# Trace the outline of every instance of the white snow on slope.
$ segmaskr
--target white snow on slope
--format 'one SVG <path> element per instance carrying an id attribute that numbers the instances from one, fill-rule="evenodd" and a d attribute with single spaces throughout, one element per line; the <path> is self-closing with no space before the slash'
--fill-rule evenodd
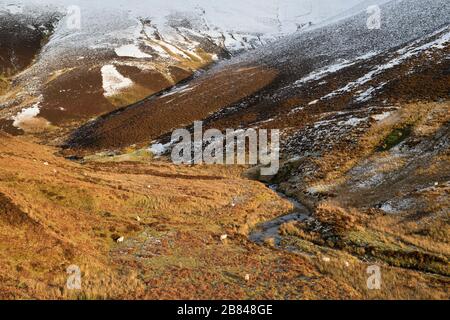
<path id="1" fill-rule="evenodd" d="M 370 87 L 366 90 L 361 92 L 355 99 L 356 102 L 365 102 L 371 100 L 376 93 L 377 92 L 381 90 L 389 81 L 385 82 L 384 82 L 375 87 Z"/>
<path id="2" fill-rule="evenodd" d="M 380 114 L 374 115 L 371 117 L 376 121 L 381 121 L 389 117 L 392 113 L 391 111 L 387 111 Z"/>
<path id="3" fill-rule="evenodd" d="M 222 1 L 200 0 L 111 0 L 107 2 L 87 0 L 0 0 L 0 4 L 15 4 L 21 6 L 26 13 L 40 12 L 53 14 L 56 10 L 66 15 L 59 23 L 36 61 L 27 71 L 26 78 L 32 78 L 37 80 L 27 84 L 26 90 L 35 95 L 40 94 L 50 72 L 80 66 L 79 57 L 83 57 L 83 65 L 95 64 L 102 65 L 125 63 L 132 63 L 141 69 L 153 67 L 166 77 L 165 67 L 181 62 L 193 61 L 195 66 L 217 59 L 220 47 L 232 55 L 261 46 L 298 31 L 311 23 L 319 23 L 344 11 L 365 0 L 234 0 Z M 73 28 L 73 22 L 77 20 L 76 12 L 68 12 L 68 8 L 76 6 L 80 9 L 80 28 Z M 111 53 L 118 55 L 117 59 L 109 57 Z M 207 54 L 198 54 L 202 48 Z M 130 57 L 143 61 L 130 61 Z"/>
<path id="4" fill-rule="evenodd" d="M 354 65 L 362 61 L 369 59 L 378 54 L 374 52 L 371 52 L 356 58 L 352 61 L 345 60 L 337 63 L 318 70 L 313 72 L 301 79 L 296 81 L 294 85 L 298 86 L 306 83 L 312 81 L 320 80 L 326 76 L 346 68 Z"/>
<path id="5" fill-rule="evenodd" d="M 349 83 L 345 86 L 330 93 L 323 97 L 322 99 L 328 99 L 344 93 L 349 92 L 354 89 L 371 81 L 376 76 L 403 63 L 403 62 L 424 52 L 434 49 L 442 49 L 444 45 L 450 42 L 450 32 L 448 27 L 446 27 L 434 33 L 431 37 L 435 36 L 442 33 L 437 39 L 418 46 L 416 46 L 426 39 L 421 39 L 406 47 L 401 49 L 396 52 L 397 56 L 386 63 L 380 65 L 355 81 Z"/>
<path id="6" fill-rule="evenodd" d="M 176 87 L 172 89 L 168 92 L 160 96 L 162 97 L 160 98 L 167 97 L 171 96 L 175 94 L 185 93 L 191 91 L 195 89 L 195 85 L 194 87 L 192 87 L 189 85 L 184 85 L 182 86 Z"/>
<path id="7" fill-rule="evenodd" d="M 177 29 L 186 28 L 215 40 L 223 39 L 230 48 L 240 49 L 244 43 L 244 39 L 253 36 L 257 39 L 268 39 L 296 32 L 300 26 L 310 23 L 318 23 L 344 12 L 365 0 L 234 0 L 222 1 L 200 0 L 172 0 L 168 1 L 158 0 L 111 0 L 106 3 L 88 0 L 0 0 L 0 4 L 4 2 L 10 4 L 31 5 L 45 9 L 49 5 L 56 6 L 61 11 L 67 14 L 67 8 L 71 6 L 79 6 L 81 13 L 81 30 L 71 29 L 66 21 L 75 17 L 69 15 L 56 31 L 58 40 L 67 40 L 77 38 L 71 45 L 85 47 L 87 42 L 91 45 L 96 44 L 102 46 L 115 39 L 129 38 L 129 28 L 136 26 L 136 19 L 141 18 L 148 19 L 164 34 L 174 30 L 172 26 L 176 23 Z M 185 26 L 180 23 L 184 21 L 189 23 Z"/>
<path id="8" fill-rule="evenodd" d="M 104 97 L 110 97 L 120 93 L 120 91 L 129 87 L 133 85 L 133 82 L 119 73 L 114 65 L 104 65 L 101 70 L 103 81 Z"/>
<path id="9" fill-rule="evenodd" d="M 13 121 L 13 126 L 17 128 L 20 128 L 21 124 L 22 124 L 36 117 L 40 112 L 40 104 L 39 102 L 30 107 L 22 109 L 17 115 L 13 117 L 14 123 Z"/>
<path id="10" fill-rule="evenodd" d="M 341 126 L 351 126 L 353 127 L 358 125 L 362 122 L 366 121 L 368 119 L 366 118 L 362 118 L 352 117 L 348 119 L 347 120 L 338 122 L 338 125 Z"/>
<path id="11" fill-rule="evenodd" d="M 128 44 L 130 45 L 124 45 L 120 47 L 115 49 L 115 52 L 118 56 L 123 57 L 142 58 L 152 58 L 152 56 L 141 51 L 137 45 L 133 44 Z"/>

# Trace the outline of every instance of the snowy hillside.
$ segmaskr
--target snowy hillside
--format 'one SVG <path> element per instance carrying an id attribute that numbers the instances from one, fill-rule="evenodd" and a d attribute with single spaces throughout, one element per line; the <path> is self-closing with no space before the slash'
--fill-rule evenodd
<path id="1" fill-rule="evenodd" d="M 287 37 L 253 52 L 245 53 L 221 64 L 195 79 L 180 91 L 173 90 L 170 96 L 162 95 L 98 120 L 80 129 L 75 139 L 78 144 L 94 148 L 123 146 L 148 141 L 149 137 L 157 138 L 170 131 L 176 123 L 181 126 L 203 117 L 216 126 L 225 124 L 229 127 L 252 126 L 268 126 L 290 130 L 296 138 L 305 132 L 296 130 L 304 125 L 305 119 L 314 118 L 319 110 L 326 112 L 337 109 L 357 108 L 378 99 L 384 104 L 385 97 L 411 99 L 419 93 L 434 99 L 442 99 L 443 91 L 421 85 L 411 93 L 406 90 L 400 96 L 398 82 L 421 73 L 423 78 L 434 72 L 430 66 L 428 70 L 414 65 L 425 65 L 419 60 L 434 54 L 434 59 L 426 63 L 437 67 L 445 65 L 445 52 L 449 41 L 448 20 L 450 8 L 446 0 L 406 1 L 396 1 L 383 5 L 383 29 L 370 31 L 366 26 L 367 16 L 365 12 L 331 25 Z M 348 113 L 345 118 L 338 121 L 349 129 L 358 128 L 362 121 L 355 121 L 353 113 Z M 308 144 L 316 140 L 318 145 L 326 147 L 321 139 L 307 139 Z M 438 83 L 438 74 L 434 74 L 434 82 Z M 330 131 L 332 137 L 336 132 Z M 444 77 L 439 81 L 446 82 Z"/>
<path id="2" fill-rule="evenodd" d="M 22 22 L 15 31 L 7 32 L 4 45 L 12 47 L 3 52 L 11 52 L 1 59 L 9 61 L 22 49 L 15 39 L 28 30 L 27 36 L 36 44 L 34 53 L 40 53 L 31 66 L 14 80 L 22 88 L 14 99 L 8 99 L 7 104 L 12 107 L 4 116 L 11 125 L 15 116 L 24 109 L 39 103 L 42 107 L 39 114 L 52 124 L 60 124 L 89 118 L 135 102 L 171 86 L 216 61 L 225 58 L 266 45 L 290 34 L 304 30 L 354 8 L 363 0 L 332 1 L 328 0 L 313 1 L 309 0 L 245 1 L 226 1 L 186 0 L 164 1 L 159 0 L 143 1 L 113 0 L 106 3 L 83 0 L 16 0 L 6 1 L 0 0 L 0 16 L 5 18 L 2 28 Z M 50 36 L 30 33 L 30 27 L 38 31 L 41 25 L 33 26 L 26 21 L 38 17 L 52 17 L 47 24 L 52 26 Z M 29 66 L 33 54 L 21 66 Z M 59 105 L 63 102 L 67 105 L 63 108 Z M 40 51 L 39 44 L 44 44 Z M 91 88 L 86 92 L 85 86 Z"/>
<path id="3" fill-rule="evenodd" d="M 173 45 L 178 44 L 184 49 L 192 49 L 199 45 L 194 39 L 205 38 L 228 51 L 233 52 L 253 48 L 308 26 L 321 22 L 345 12 L 362 2 L 362 0 L 335 1 L 325 0 L 314 1 L 310 0 L 295 1 L 291 0 L 263 1 L 254 0 L 246 1 L 227 1 L 187 0 L 163 1 L 159 0 L 143 1 L 130 1 L 120 0 L 108 1 L 108 4 L 83 0 L 74 1 L 70 0 L 21 0 L 5 1 L 1 0 L 0 10 L 13 14 L 36 15 L 36 11 L 57 11 L 66 16 L 58 26 L 48 46 L 55 49 L 59 48 L 57 55 L 62 54 L 61 50 L 87 48 L 95 49 L 114 48 L 121 44 L 138 41 L 142 30 L 142 21 L 146 21 L 148 27 L 153 28 L 150 36 L 156 32 Z M 160 52 L 160 48 L 151 46 L 147 50 Z M 128 55 L 135 56 L 136 50 L 131 48 Z M 143 45 L 142 41 L 138 44 Z"/>

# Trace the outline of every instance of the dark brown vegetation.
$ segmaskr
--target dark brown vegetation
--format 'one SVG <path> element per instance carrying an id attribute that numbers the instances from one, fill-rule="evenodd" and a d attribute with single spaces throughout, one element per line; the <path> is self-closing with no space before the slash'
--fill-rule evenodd
<path id="1" fill-rule="evenodd" d="M 52 32 L 55 24 L 59 18 L 57 14 L 53 15 L 33 17 L 22 15 L 18 18 L 14 16 L 3 13 L 0 16 L 0 24 L 1 28 L 0 37 L 0 75 L 11 76 L 24 69 L 31 64 Z"/>
<path id="2" fill-rule="evenodd" d="M 150 141 L 176 128 L 187 126 L 196 120 L 202 119 L 226 106 L 236 102 L 259 90 L 271 82 L 276 77 L 276 71 L 258 67 L 247 67 L 249 68 L 226 69 L 206 76 L 206 79 L 194 80 L 185 88 L 178 93 L 156 96 L 103 117 L 92 124 L 88 124 L 74 134 L 68 145 L 77 149 L 84 148 L 94 151 L 127 147 L 132 144 L 142 144 Z"/>

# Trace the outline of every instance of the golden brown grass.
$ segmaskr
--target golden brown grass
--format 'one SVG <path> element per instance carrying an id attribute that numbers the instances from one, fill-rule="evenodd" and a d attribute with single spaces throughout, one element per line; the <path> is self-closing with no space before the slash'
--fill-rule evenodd
<path id="1" fill-rule="evenodd" d="M 419 137 L 430 136 L 436 132 L 442 125 L 450 120 L 449 112 L 450 104 L 448 101 L 440 103 L 429 103 L 417 102 L 404 105 L 400 105 L 398 110 L 382 121 L 374 123 L 366 133 L 361 137 L 357 148 L 350 150 L 341 149 L 331 151 L 315 161 L 321 170 L 326 173 L 325 179 L 315 182 L 317 184 L 321 184 L 326 185 L 330 184 L 335 185 L 337 181 L 343 182 L 342 178 L 346 173 L 362 160 L 372 155 L 377 148 L 382 145 L 384 140 L 395 130 L 409 126 L 413 126 L 413 134 Z"/>
<path id="2" fill-rule="evenodd" d="M 307 274 L 322 279 L 305 259 L 250 244 L 244 234 L 254 224 L 291 210 L 291 205 L 261 184 L 241 178 L 242 168 L 222 167 L 179 167 L 160 162 L 91 163 L 83 166 L 54 156 L 55 150 L 1 134 L 0 143 L 0 193 L 26 216 L 25 222 L 19 225 L 0 219 L 1 297 L 6 298 L 72 298 L 83 299 L 106 298 L 280 298 L 300 298 L 299 288 L 303 287 L 310 297 L 325 297 L 321 289 L 309 288 L 308 282 L 299 278 L 299 274 Z M 81 266 L 83 290 L 71 291 L 64 286 L 67 279 L 66 268 L 73 264 Z M 329 279 L 323 279 L 328 282 L 327 288 L 340 285 Z M 124 243 L 115 243 L 117 235 L 125 238 Z M 219 240 L 222 234 L 229 235 L 226 243 Z M 249 283 L 243 279 L 246 274 L 251 274 L 252 279 Z M 239 199 L 237 206 L 232 206 L 233 198 Z M 278 266 L 286 264 L 290 267 L 280 270 Z"/>
<path id="3" fill-rule="evenodd" d="M 2 298 L 25 298 L 87 299 L 106 298 L 131 299 L 135 298 L 178 299 L 281 299 L 441 298 L 448 298 L 448 281 L 445 277 L 382 265 L 384 286 L 381 291 L 369 291 L 365 285 L 367 264 L 355 257 L 366 257 L 365 252 L 335 250 L 340 244 L 332 248 L 330 239 L 323 240 L 320 232 L 313 233 L 296 224 L 286 224 L 280 229 L 285 241 L 299 249 L 301 255 L 275 249 L 273 240 L 261 247 L 248 241 L 247 234 L 257 224 L 291 211 L 293 206 L 260 183 L 243 178 L 244 167 L 204 166 L 176 166 L 156 160 L 141 150 L 130 149 L 124 154 L 112 157 L 99 155 L 92 157 L 83 165 L 54 156 L 57 150 L 1 134 L 0 139 L 0 193 L 10 208 L 18 209 L 12 217 L 21 217 L 19 225 L 9 218 L 0 220 L 0 262 L 3 267 L 0 273 Z M 387 248 L 407 248 L 411 242 L 431 252 L 440 253 L 445 248 L 446 234 L 435 223 L 413 229 L 406 223 L 404 229 L 395 217 L 386 218 L 378 213 L 364 212 L 345 206 L 337 200 L 320 203 L 315 218 L 339 237 Z M 72 291 L 66 288 L 66 268 L 74 263 L 82 270 L 82 290 Z M 432 240 L 440 239 L 432 252 Z M 114 241 L 120 237 L 125 237 L 121 244 Z M 418 234 L 407 234 L 414 229 Z M 226 242 L 220 239 L 226 233 Z M 248 273 L 251 280 L 244 279 Z"/>
<path id="4" fill-rule="evenodd" d="M 0 96 L 7 92 L 9 88 L 9 80 L 8 82 L 7 78 L 0 74 Z"/>
<path id="5" fill-rule="evenodd" d="M 129 88 L 124 89 L 119 93 L 113 96 L 107 98 L 113 106 L 120 107 L 127 106 L 142 100 L 147 97 L 155 93 L 155 92 L 151 90 L 140 85 L 135 84 Z"/>
<path id="6" fill-rule="evenodd" d="M 365 298 L 412 298 L 415 294 L 423 298 L 448 298 L 449 252 L 450 230 L 448 226 L 448 183 L 443 183 L 449 163 L 448 151 L 442 150 L 440 154 L 432 155 L 424 151 L 422 156 L 428 156 L 428 160 L 422 164 L 414 157 L 420 154 L 405 154 L 401 157 L 394 156 L 385 146 L 392 133 L 407 127 L 411 129 L 405 141 L 409 144 L 417 144 L 429 141 L 430 145 L 445 133 L 450 119 L 450 105 L 448 101 L 436 103 L 413 103 L 400 106 L 398 110 L 382 121 L 373 123 L 370 129 L 360 138 L 358 147 L 352 150 L 337 149 L 315 160 L 325 178 L 309 181 L 309 190 L 322 197 L 313 205 L 313 220 L 305 223 L 292 223 L 282 226 L 281 231 L 287 244 L 291 245 L 303 252 L 314 254 L 321 250 L 330 254 L 330 247 L 335 254 L 345 254 L 382 264 L 386 270 L 391 284 L 392 296 L 360 290 Z M 395 214 L 389 214 L 373 207 L 396 197 L 412 198 L 416 204 Z M 391 182 L 396 186 L 384 184 L 380 186 L 360 187 L 356 182 L 369 180 L 376 174 L 382 174 L 386 177 L 395 173 L 401 177 Z M 416 273 L 411 282 L 425 290 L 418 295 L 411 287 L 401 284 L 408 269 L 437 274 L 433 276 Z M 353 277 L 333 265 L 331 274 L 357 287 L 355 281 L 362 283 L 361 273 Z M 356 166 L 365 170 L 353 171 Z M 387 151 L 381 151 L 380 145 Z"/>

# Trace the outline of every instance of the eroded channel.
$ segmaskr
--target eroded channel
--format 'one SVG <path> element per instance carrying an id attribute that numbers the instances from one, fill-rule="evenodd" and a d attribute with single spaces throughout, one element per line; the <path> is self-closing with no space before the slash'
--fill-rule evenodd
<path id="1" fill-rule="evenodd" d="M 276 192 L 281 197 L 287 200 L 293 204 L 294 208 L 293 212 L 290 213 L 260 224 L 250 233 L 249 237 L 250 241 L 261 245 L 270 239 L 273 239 L 274 243 L 274 246 L 281 249 L 281 245 L 282 238 L 280 234 L 280 229 L 283 224 L 291 222 L 299 222 L 307 220 L 310 216 L 308 209 L 298 201 L 278 191 L 278 185 L 270 185 L 269 188 Z M 283 250 L 288 248 L 282 248 Z"/>

